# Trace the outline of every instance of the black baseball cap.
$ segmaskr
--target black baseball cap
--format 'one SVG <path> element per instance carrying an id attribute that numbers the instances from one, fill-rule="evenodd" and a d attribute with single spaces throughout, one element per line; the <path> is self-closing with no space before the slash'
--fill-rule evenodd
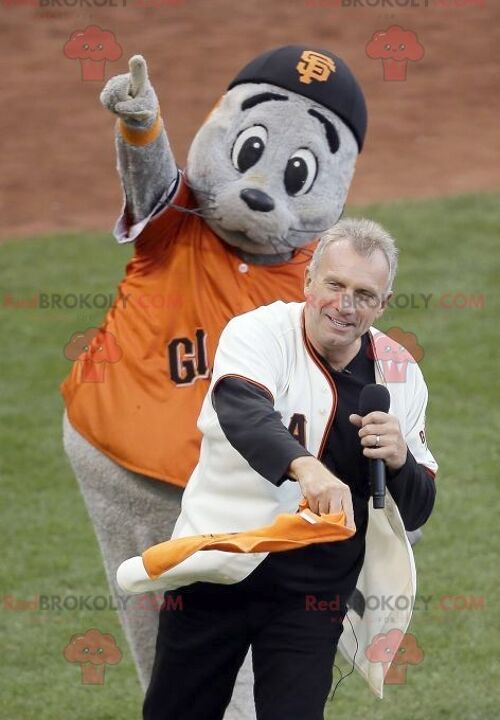
<path id="1" fill-rule="evenodd" d="M 289 45 L 270 50 L 255 58 L 241 70 L 229 85 L 228 90 L 242 83 L 268 83 L 304 96 L 337 114 L 352 131 L 361 153 L 367 128 L 367 111 L 364 95 L 358 82 L 343 60 L 329 51 L 312 47 L 308 45 L 295 46 Z"/>

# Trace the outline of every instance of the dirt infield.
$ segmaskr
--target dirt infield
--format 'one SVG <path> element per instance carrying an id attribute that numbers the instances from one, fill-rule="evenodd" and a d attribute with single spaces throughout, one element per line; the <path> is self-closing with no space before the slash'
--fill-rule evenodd
<path id="1" fill-rule="evenodd" d="M 112 117 L 99 105 L 98 94 L 106 78 L 126 70 L 128 56 L 140 52 L 147 58 L 178 162 L 183 165 L 190 141 L 209 110 L 239 67 L 254 55 L 275 45 L 304 42 L 329 48 L 347 60 L 365 88 L 369 111 L 369 132 L 350 196 L 350 203 L 452 194 L 500 187 L 499 138 L 500 96 L 500 3 L 496 0 L 256 0 L 244 3 L 238 0 L 0 0 L 0 45 L 3 54 L 1 127 L 2 133 L 2 172 L 0 178 L 1 238 L 58 230 L 111 228 L 121 202 L 121 192 L 115 170 Z M 424 56 L 403 66 L 368 56 L 366 48 L 373 35 L 396 24 L 414 33 Z M 114 34 L 114 48 L 107 59 L 80 61 L 67 43 L 72 33 L 93 24 Z"/>

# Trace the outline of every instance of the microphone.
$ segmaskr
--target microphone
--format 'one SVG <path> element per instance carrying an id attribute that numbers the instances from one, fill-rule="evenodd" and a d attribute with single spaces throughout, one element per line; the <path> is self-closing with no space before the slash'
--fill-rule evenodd
<path id="1" fill-rule="evenodd" d="M 388 412 L 390 405 L 390 393 L 384 385 L 376 384 L 368 384 L 362 388 L 359 399 L 359 415 L 364 416 L 374 411 Z M 377 509 L 384 508 L 385 502 L 386 480 L 386 470 L 384 461 L 379 458 L 375 459 L 369 459 L 369 464 L 370 478 L 373 500 L 373 507 Z"/>

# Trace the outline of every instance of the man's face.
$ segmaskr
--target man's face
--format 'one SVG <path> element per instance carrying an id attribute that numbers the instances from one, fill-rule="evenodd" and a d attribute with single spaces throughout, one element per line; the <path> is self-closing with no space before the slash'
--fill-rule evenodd
<path id="1" fill-rule="evenodd" d="M 388 292 L 389 268 L 385 255 L 381 250 L 376 250 L 369 256 L 358 255 L 347 239 L 328 245 L 321 258 L 316 271 L 312 274 L 307 270 L 305 283 L 306 313 L 306 326 L 308 335 L 315 346 L 324 354 L 329 350 L 337 348 L 347 348 L 357 341 L 383 312 L 390 296 Z"/>

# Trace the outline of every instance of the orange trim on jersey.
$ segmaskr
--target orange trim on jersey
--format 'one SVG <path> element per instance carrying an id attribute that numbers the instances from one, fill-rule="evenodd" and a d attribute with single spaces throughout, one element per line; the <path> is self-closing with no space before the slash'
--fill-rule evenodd
<path id="1" fill-rule="evenodd" d="M 431 477 L 431 479 L 435 480 L 436 477 L 436 473 L 426 466 L 424 465 L 421 466 L 423 467 L 425 472 Z"/>
<path id="2" fill-rule="evenodd" d="M 306 349 L 313 360 L 325 377 L 331 388 L 333 393 L 334 401 L 326 427 L 323 436 L 319 451 L 317 457 L 320 458 L 326 444 L 331 427 L 335 418 L 338 401 L 338 395 L 336 386 L 331 376 L 325 368 L 320 358 L 312 344 L 307 337 L 305 329 L 305 313 L 303 308 L 302 315 L 302 328 L 303 338 Z"/>
<path id="3" fill-rule="evenodd" d="M 163 128 L 163 123 L 160 112 L 158 108 L 156 119 L 150 128 L 146 129 L 136 129 L 129 126 L 120 118 L 117 124 L 118 129 L 122 137 L 127 143 L 138 146 L 144 146 L 155 141 L 160 134 Z"/>
<path id="4" fill-rule="evenodd" d="M 221 376 L 216 382 L 212 390 L 212 397 L 218 384 L 224 379 L 228 377 L 232 377 L 244 380 L 260 388 L 265 391 L 265 392 L 270 398 L 274 404 L 275 400 L 273 395 L 269 389 L 264 385 L 245 376 L 237 374 L 232 373 L 228 373 L 228 374 Z"/>

